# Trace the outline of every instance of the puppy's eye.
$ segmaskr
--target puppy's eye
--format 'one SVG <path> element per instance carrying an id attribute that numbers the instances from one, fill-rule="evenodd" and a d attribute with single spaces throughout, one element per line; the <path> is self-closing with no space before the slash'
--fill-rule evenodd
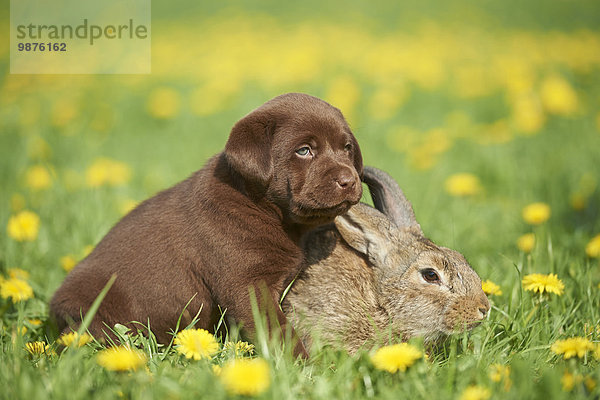
<path id="1" fill-rule="evenodd" d="M 296 150 L 296 154 L 303 157 L 309 156 L 311 154 L 311 150 L 310 147 L 306 146 L 304 146 Z"/>
<path id="2" fill-rule="evenodd" d="M 434 269 L 428 268 L 426 269 L 420 271 L 420 272 L 423 278 L 429 283 L 438 283 L 440 282 L 440 278 L 436 271 Z"/>
<path id="3" fill-rule="evenodd" d="M 347 143 L 344 148 L 345 151 L 351 151 L 352 149 L 353 148 L 351 143 Z"/>

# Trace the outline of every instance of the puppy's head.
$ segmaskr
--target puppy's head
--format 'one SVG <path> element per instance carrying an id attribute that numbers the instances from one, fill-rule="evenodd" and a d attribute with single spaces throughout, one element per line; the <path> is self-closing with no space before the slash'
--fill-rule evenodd
<path id="1" fill-rule="evenodd" d="M 361 152 L 357 142 L 340 111 L 322 100 L 305 94 L 291 93 L 276 97 L 255 110 L 236 123 L 232 130 L 225 149 L 225 154 L 230 165 L 253 187 L 260 188 L 269 200 L 278 205 L 292 222 L 311 225 L 329 222 L 336 216 L 343 213 L 359 201 L 362 194 L 361 178 L 363 169 Z"/>

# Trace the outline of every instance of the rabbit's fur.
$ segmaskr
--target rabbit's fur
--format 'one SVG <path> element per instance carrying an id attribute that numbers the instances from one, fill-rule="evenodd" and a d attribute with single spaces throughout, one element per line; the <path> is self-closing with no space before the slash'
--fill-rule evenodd
<path id="1" fill-rule="evenodd" d="M 490 306 L 479 277 L 460 253 L 447 248 L 438 246 L 424 236 L 415 218 L 412 208 L 395 181 L 385 173 L 368 166 L 365 170 L 365 182 L 369 185 L 375 205 L 384 213 L 363 203 L 355 205 L 345 214 L 337 217 L 333 225 L 321 228 L 308 237 L 305 246 L 309 266 L 299 275 L 283 303 L 284 311 L 306 346 L 310 346 L 313 338 L 317 337 L 321 343 L 344 348 L 352 354 L 365 344 L 373 344 L 391 333 L 406 339 L 421 335 L 426 342 L 432 343 L 450 334 L 473 328 L 485 318 Z M 434 281 L 428 283 L 426 276 Z"/>

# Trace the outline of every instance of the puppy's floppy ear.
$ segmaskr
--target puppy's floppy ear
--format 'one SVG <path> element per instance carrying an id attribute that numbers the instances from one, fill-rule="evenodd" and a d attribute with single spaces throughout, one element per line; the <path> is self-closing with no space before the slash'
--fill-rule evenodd
<path id="1" fill-rule="evenodd" d="M 359 146 L 357 141 L 353 135 L 352 138 L 353 144 L 352 144 L 354 151 L 354 158 L 353 163 L 355 168 L 358 173 L 361 180 L 363 179 L 363 163 L 362 154 Z"/>
<path id="2" fill-rule="evenodd" d="M 263 187 L 268 186 L 273 174 L 273 168 L 271 154 L 271 149 L 275 125 L 275 121 L 266 110 L 259 108 L 237 122 L 232 129 L 229 138 L 225 147 L 225 155 L 231 167 L 241 175 L 245 180 Z"/>

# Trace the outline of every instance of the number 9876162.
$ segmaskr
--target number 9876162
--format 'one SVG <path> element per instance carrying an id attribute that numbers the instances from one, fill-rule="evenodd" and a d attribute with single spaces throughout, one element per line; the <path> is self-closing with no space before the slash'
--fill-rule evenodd
<path id="1" fill-rule="evenodd" d="M 44 51 L 53 52 L 51 51 L 57 52 L 61 51 L 63 52 L 67 51 L 66 47 L 66 43 L 40 42 L 29 42 L 27 43 L 18 43 L 17 46 L 18 51 L 27 51 L 25 52 L 34 51 L 38 51 L 42 52 Z"/>

